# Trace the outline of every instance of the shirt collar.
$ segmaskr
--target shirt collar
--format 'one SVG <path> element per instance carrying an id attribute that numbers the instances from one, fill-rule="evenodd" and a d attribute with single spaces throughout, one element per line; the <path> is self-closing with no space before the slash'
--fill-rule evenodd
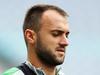
<path id="1" fill-rule="evenodd" d="M 26 61 L 25 64 L 32 70 L 37 74 L 35 75 L 46 75 L 42 68 L 40 67 L 41 68 L 36 68 L 28 61 Z M 60 68 L 56 68 L 56 75 L 64 75 L 61 71 L 61 66 Z"/>

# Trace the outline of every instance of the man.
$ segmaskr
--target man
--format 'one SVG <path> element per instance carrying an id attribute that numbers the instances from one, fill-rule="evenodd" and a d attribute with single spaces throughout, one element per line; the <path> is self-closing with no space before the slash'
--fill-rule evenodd
<path id="1" fill-rule="evenodd" d="M 64 61 L 65 55 L 65 51 L 66 53 L 65 47 L 68 46 L 69 43 L 68 42 L 69 29 L 68 24 L 68 15 L 65 11 L 58 7 L 51 5 L 36 5 L 29 9 L 29 10 L 26 15 L 23 27 L 23 31 L 26 44 L 27 47 L 28 57 L 27 61 L 21 65 L 17 67 L 12 68 L 4 73 L 3 75 L 61 75 L 59 69 L 55 66 L 61 65 Z"/>

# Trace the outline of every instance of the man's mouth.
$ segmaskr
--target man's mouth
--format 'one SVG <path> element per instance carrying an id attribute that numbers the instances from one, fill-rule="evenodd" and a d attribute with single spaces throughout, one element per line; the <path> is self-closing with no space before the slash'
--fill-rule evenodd
<path id="1" fill-rule="evenodd" d="M 57 48 L 56 51 L 65 53 L 65 48 Z"/>

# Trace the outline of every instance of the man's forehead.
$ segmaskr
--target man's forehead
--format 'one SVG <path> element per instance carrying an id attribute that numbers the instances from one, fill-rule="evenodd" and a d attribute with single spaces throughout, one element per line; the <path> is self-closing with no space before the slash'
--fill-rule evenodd
<path id="1" fill-rule="evenodd" d="M 46 10 L 42 15 L 42 17 L 46 17 L 52 15 L 52 17 L 56 16 L 60 16 L 66 17 L 62 15 L 59 13 L 61 12 L 59 12 L 55 10 L 49 9 L 51 10 Z"/>
<path id="2" fill-rule="evenodd" d="M 44 12 L 41 18 L 41 23 L 53 23 L 51 22 L 55 23 L 58 22 L 61 23 L 59 22 L 67 23 L 68 22 L 67 17 L 63 16 L 56 11 L 54 10 L 48 10 Z"/>
<path id="3" fill-rule="evenodd" d="M 56 29 L 68 29 L 68 21 L 66 17 L 65 19 L 65 17 L 61 15 L 57 12 L 54 10 L 49 10 L 47 11 L 43 14 L 43 15 L 41 19 L 41 24 L 42 26 L 41 27 L 48 29 L 54 28 L 53 29 L 55 28 Z"/>

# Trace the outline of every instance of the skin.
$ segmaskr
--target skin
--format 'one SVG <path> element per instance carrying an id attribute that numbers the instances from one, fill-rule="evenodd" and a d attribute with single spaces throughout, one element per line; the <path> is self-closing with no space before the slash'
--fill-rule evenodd
<path id="1" fill-rule="evenodd" d="M 28 59 L 32 64 L 33 65 L 37 68 L 40 67 L 42 67 L 46 74 L 49 75 L 55 75 L 55 72 L 56 66 L 62 64 L 64 61 L 66 49 L 65 49 L 68 44 L 69 44 L 68 39 L 69 32 L 68 21 L 66 17 L 64 17 L 57 12 L 58 11 L 52 10 L 48 10 L 44 12 L 41 20 L 41 27 L 38 33 L 36 33 L 32 30 L 28 29 L 25 30 L 25 36 L 27 40 L 28 44 L 27 48 L 28 50 Z"/>

